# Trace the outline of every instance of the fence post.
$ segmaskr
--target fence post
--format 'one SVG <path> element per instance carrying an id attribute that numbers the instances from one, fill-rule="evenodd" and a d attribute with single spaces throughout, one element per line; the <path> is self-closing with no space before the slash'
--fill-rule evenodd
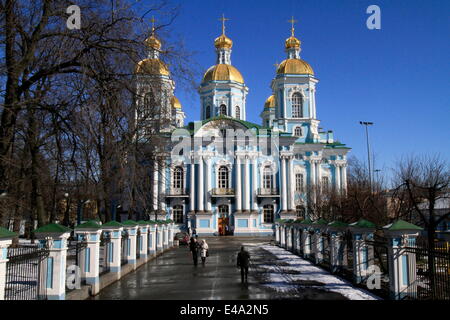
<path id="1" fill-rule="evenodd" d="M 149 231 L 148 236 L 148 251 L 150 256 L 152 256 L 156 255 L 156 224 L 154 221 L 150 221 Z"/>
<path id="2" fill-rule="evenodd" d="M 110 221 L 110 222 L 103 224 L 102 227 L 103 232 L 109 234 L 111 240 L 106 249 L 109 250 L 108 256 L 110 260 L 109 262 L 110 266 L 110 272 L 114 274 L 117 280 L 121 278 L 121 255 L 122 251 L 121 244 L 123 225 L 116 221 Z"/>
<path id="3" fill-rule="evenodd" d="M 146 263 L 148 260 L 148 242 L 149 222 L 147 221 L 139 221 L 140 235 L 141 239 L 139 242 L 141 247 L 136 249 L 138 250 L 140 255 L 140 259 L 143 259 Z"/>
<path id="4" fill-rule="evenodd" d="M 59 224 L 48 224 L 34 231 L 37 239 L 42 247 L 47 247 L 50 253 L 44 263 L 46 266 L 47 275 L 44 277 L 47 294 L 46 295 L 48 300 L 65 300 L 66 276 L 67 250 L 68 250 L 67 243 L 67 239 L 70 237 L 71 229 Z"/>
<path id="5" fill-rule="evenodd" d="M 163 232 L 163 251 L 167 249 L 168 249 L 169 245 L 168 240 L 168 226 L 165 221 L 162 228 Z"/>
<path id="6" fill-rule="evenodd" d="M 301 238 L 301 242 L 303 254 L 304 259 L 305 258 L 309 258 L 311 254 L 311 237 L 310 230 L 312 222 L 308 217 L 299 224 L 302 229 Z"/>
<path id="7" fill-rule="evenodd" d="M 171 249 L 174 245 L 174 224 L 170 219 L 169 227 L 168 240 L 168 244 Z"/>
<path id="8" fill-rule="evenodd" d="M 338 221 L 335 221 L 328 224 L 328 230 L 331 236 L 330 251 L 330 261 L 331 269 L 332 273 L 336 273 L 342 269 L 344 264 L 344 256 L 345 244 L 343 240 L 343 235 L 345 231 L 349 224 Z"/>
<path id="9" fill-rule="evenodd" d="M 286 231 L 285 229 L 286 235 L 286 244 L 285 249 L 289 251 L 292 250 L 292 246 L 291 231 L 291 226 L 290 222 L 286 222 Z"/>
<path id="10" fill-rule="evenodd" d="M 286 223 L 282 222 L 280 224 L 280 247 L 284 248 L 285 246 L 286 239 L 285 238 L 285 224 Z"/>
<path id="11" fill-rule="evenodd" d="M 81 277 L 92 289 L 91 294 L 96 295 L 100 289 L 99 273 L 100 265 L 100 244 L 101 226 L 95 221 L 91 220 L 79 225 L 75 228 L 75 232 L 78 241 L 82 241 L 86 242 L 86 248 L 81 253 L 80 263 Z"/>
<path id="12" fill-rule="evenodd" d="M 277 221 L 275 224 L 275 244 L 278 245 L 279 245 L 280 238 L 279 235 L 279 225 Z"/>
<path id="13" fill-rule="evenodd" d="M 389 275 L 389 289 L 391 299 L 399 300 L 409 296 L 415 298 L 417 297 L 416 258 L 416 254 L 414 250 L 404 250 L 407 246 L 415 247 L 415 242 L 419 232 L 423 229 L 415 225 L 402 220 L 397 220 L 397 221 L 383 227 L 384 234 L 388 239 L 388 253 Z"/>
<path id="14" fill-rule="evenodd" d="M 157 254 L 163 251 L 163 244 L 162 233 L 163 235 L 162 228 L 163 226 L 161 222 L 159 221 L 157 222 L 156 233 L 156 252 Z"/>
<path id="15" fill-rule="evenodd" d="M 6 275 L 8 258 L 7 260 L 8 252 L 8 248 L 11 244 L 14 237 L 18 236 L 16 233 L 12 232 L 5 228 L 0 227 L 0 301 L 5 299 L 5 295 Z"/>
<path id="16" fill-rule="evenodd" d="M 322 234 L 325 230 L 326 226 L 328 223 L 325 219 L 320 219 L 311 224 L 314 229 L 313 240 L 313 247 L 315 262 L 316 264 L 320 264 L 323 260 L 323 255 L 324 243 Z"/>
<path id="17" fill-rule="evenodd" d="M 127 249 L 128 247 L 127 256 L 127 263 L 131 265 L 134 271 L 137 267 L 137 263 L 136 258 L 137 254 L 137 250 L 136 246 L 137 242 L 137 234 L 138 224 L 134 221 L 130 220 L 126 220 L 128 221 L 123 222 L 124 228 L 128 235 L 128 244 Z"/>
<path id="18" fill-rule="evenodd" d="M 368 275 L 368 269 L 372 260 L 373 262 L 373 246 L 368 245 L 365 241 L 369 241 L 373 240 L 373 234 L 377 225 L 369 221 L 360 218 L 360 220 L 349 225 L 350 230 L 352 234 L 353 242 L 353 249 L 354 255 L 353 264 L 354 280 L 357 284 L 361 283 L 365 281 Z"/>

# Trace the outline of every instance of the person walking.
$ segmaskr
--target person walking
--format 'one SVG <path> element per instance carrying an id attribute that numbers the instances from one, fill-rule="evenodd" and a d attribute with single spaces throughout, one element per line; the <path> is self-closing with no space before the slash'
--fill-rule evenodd
<path id="1" fill-rule="evenodd" d="M 200 246 L 200 253 L 203 267 L 205 265 L 206 261 L 206 257 L 209 256 L 209 252 L 208 251 L 209 247 L 205 240 L 206 239 L 202 239 Z"/>
<path id="2" fill-rule="evenodd" d="M 194 264 L 194 266 L 197 266 L 198 262 L 198 253 L 199 245 L 196 239 L 197 238 L 191 237 L 190 241 L 189 246 L 192 256 Z"/>
<path id="3" fill-rule="evenodd" d="M 241 269 L 241 282 L 244 283 L 244 279 L 245 277 L 245 282 L 249 282 L 247 280 L 249 266 L 250 256 L 249 251 L 248 253 L 245 249 L 243 245 L 240 251 L 237 256 L 237 267 Z"/>

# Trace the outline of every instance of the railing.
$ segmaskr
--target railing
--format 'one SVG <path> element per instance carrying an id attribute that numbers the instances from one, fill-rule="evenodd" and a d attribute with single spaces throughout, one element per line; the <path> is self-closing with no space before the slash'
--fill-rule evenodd
<path id="1" fill-rule="evenodd" d="M 280 195 L 279 189 L 277 188 L 259 188 L 258 190 L 258 194 L 259 196 L 274 195 Z"/>
<path id="2" fill-rule="evenodd" d="M 235 195 L 235 190 L 232 188 L 213 188 L 212 191 L 212 195 Z"/>
<path id="3" fill-rule="evenodd" d="M 184 188 L 172 188 L 167 192 L 166 192 L 165 196 L 178 196 L 183 195 L 187 196 L 189 194 L 188 189 Z"/>
<path id="4" fill-rule="evenodd" d="M 68 240 L 67 260 L 66 261 L 66 274 L 69 267 L 71 271 L 76 273 L 77 271 L 73 269 L 73 265 L 74 266 L 78 267 L 75 269 L 79 269 L 81 267 L 80 262 L 84 253 L 84 251 L 87 247 L 87 243 L 75 240 L 71 239 L 73 240 Z M 66 288 L 67 292 L 73 291 L 76 287 L 77 286 L 72 286 L 72 289 Z M 81 283 L 84 284 L 84 282 Z"/>
<path id="5" fill-rule="evenodd" d="M 35 246 L 21 246 L 14 248 L 8 248 L 7 255 L 8 260 L 6 269 L 5 300 L 43 300 L 47 298 L 46 287 L 47 278 L 46 265 L 45 261 L 49 254 L 48 249 Z"/>
<path id="6" fill-rule="evenodd" d="M 142 246 L 141 241 L 141 234 L 140 230 L 137 231 L 136 242 L 136 259 L 140 259 L 140 254 L 141 244 Z"/>
<path id="7" fill-rule="evenodd" d="M 129 237 L 127 232 L 123 232 L 122 234 L 121 243 L 121 251 L 122 249 L 121 256 L 121 266 L 122 266 L 128 263 L 128 250 L 129 252 L 128 243 Z"/>
<path id="8" fill-rule="evenodd" d="M 100 245 L 100 275 L 102 275 L 110 271 L 111 248 L 111 240 L 110 236 L 106 236 L 105 237 L 103 233 L 102 234 Z"/>

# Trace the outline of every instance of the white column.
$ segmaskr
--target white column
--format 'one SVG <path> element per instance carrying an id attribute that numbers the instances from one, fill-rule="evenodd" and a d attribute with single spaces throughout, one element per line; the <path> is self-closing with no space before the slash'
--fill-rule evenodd
<path id="1" fill-rule="evenodd" d="M 159 187 L 158 178 L 159 174 L 158 167 L 158 161 L 159 160 L 155 159 L 154 164 L 153 191 L 153 207 L 155 211 L 158 210 L 158 201 L 159 203 L 158 196 L 158 185 Z"/>
<path id="2" fill-rule="evenodd" d="M 5 299 L 4 298 L 5 291 L 6 277 L 6 270 L 8 259 L 7 260 L 7 255 L 8 247 L 11 245 L 12 241 L 12 237 L 14 237 L 14 233 L 13 235 L 12 233 L 10 238 L 0 238 L 0 301 Z M 0 230 L 1 232 L 1 228 L 0 226 Z"/>
<path id="3" fill-rule="evenodd" d="M 341 166 L 339 165 L 335 165 L 335 169 L 336 185 L 336 189 L 338 194 L 342 193 L 341 192 Z"/>
<path id="4" fill-rule="evenodd" d="M 293 183 L 295 179 L 294 175 L 293 164 L 293 158 L 291 157 L 289 157 L 287 161 L 288 161 L 288 173 L 289 171 L 288 180 L 288 198 L 289 202 L 288 206 L 288 210 L 294 210 L 294 185 Z"/>
<path id="5" fill-rule="evenodd" d="M 283 157 L 281 158 L 282 168 L 281 174 L 282 180 L 282 211 L 286 211 L 287 209 L 287 188 L 286 169 L 286 161 L 285 157 Z"/>
<path id="6" fill-rule="evenodd" d="M 94 295 L 98 293 L 100 289 L 99 270 L 100 246 L 100 237 L 102 230 L 100 229 L 96 230 L 92 229 L 85 230 L 81 229 L 76 229 L 75 233 L 78 239 L 84 239 L 87 245 L 85 249 L 82 250 L 80 256 L 81 256 L 80 260 L 81 278 L 86 281 L 86 284 L 92 285 L 92 292 Z"/>
<path id="7" fill-rule="evenodd" d="M 199 169 L 198 176 L 199 174 L 198 182 L 199 180 L 198 189 L 198 210 L 200 211 L 204 211 L 204 172 L 203 159 L 200 155 L 199 160 Z"/>
<path id="8" fill-rule="evenodd" d="M 152 224 L 149 229 L 148 242 L 149 255 L 152 256 L 156 254 L 156 224 Z"/>
<path id="9" fill-rule="evenodd" d="M 241 211 L 242 209 L 242 194 L 241 189 L 242 191 L 241 166 L 241 160 L 240 156 L 237 156 L 236 159 L 236 178 L 236 211 Z"/>
<path id="10" fill-rule="evenodd" d="M 190 209 L 191 211 L 195 211 L 195 162 L 193 157 L 191 158 L 191 162 L 190 169 L 191 167 L 190 174 Z"/>
<path id="11" fill-rule="evenodd" d="M 317 177 L 316 175 L 317 183 L 320 184 L 321 184 L 321 163 L 319 160 L 316 164 L 317 172 Z"/>
<path id="12" fill-rule="evenodd" d="M 134 271 L 136 268 L 136 244 L 137 230 L 138 226 L 127 226 L 123 228 L 128 232 L 128 237 L 127 241 L 128 241 L 127 245 L 129 249 L 127 253 L 127 260 L 128 264 L 132 265 Z"/>
<path id="13" fill-rule="evenodd" d="M 205 194 L 206 210 L 206 211 L 210 211 L 212 210 L 211 201 L 209 194 L 211 191 L 211 159 L 209 156 L 206 160 L 206 173 L 207 177 L 206 182 L 206 189 L 204 193 Z"/>
<path id="14" fill-rule="evenodd" d="M 345 194 L 347 190 L 347 165 L 344 165 L 342 168 L 342 192 Z"/>
<path id="15" fill-rule="evenodd" d="M 252 165 L 253 169 L 252 174 L 252 195 L 253 199 L 252 204 L 252 210 L 257 211 L 258 207 L 257 202 L 257 176 L 258 172 L 257 165 L 257 159 L 258 158 L 254 157 L 252 159 Z"/>
<path id="16" fill-rule="evenodd" d="M 166 213 L 166 203 L 165 199 L 166 185 L 166 171 L 165 160 L 162 161 L 161 172 L 160 191 L 159 190 L 160 200 L 160 207 L 164 212 L 164 216 Z M 165 215 L 164 218 L 165 220 Z"/>
<path id="17" fill-rule="evenodd" d="M 311 180 L 311 185 L 315 185 L 316 183 L 316 168 L 315 161 L 313 160 L 311 160 L 310 163 Z"/>
<path id="18" fill-rule="evenodd" d="M 123 227 L 104 225 L 103 224 L 102 229 L 105 234 L 110 236 L 110 243 L 105 246 L 105 250 L 109 250 L 108 255 L 109 258 L 110 272 L 115 274 L 116 279 L 120 279 L 121 273 L 121 252 L 122 254 L 121 243 L 122 233 Z"/>
<path id="19" fill-rule="evenodd" d="M 145 259 L 143 260 L 147 261 L 148 255 L 148 239 L 149 225 L 142 225 L 139 227 L 140 229 L 141 238 L 140 243 L 141 247 L 136 249 L 138 250 L 140 255 L 140 259 Z"/>
<path id="20" fill-rule="evenodd" d="M 244 169 L 245 175 L 244 186 L 245 190 L 244 197 L 244 210 L 250 210 L 250 180 L 249 167 L 250 163 L 248 157 L 245 157 Z"/>

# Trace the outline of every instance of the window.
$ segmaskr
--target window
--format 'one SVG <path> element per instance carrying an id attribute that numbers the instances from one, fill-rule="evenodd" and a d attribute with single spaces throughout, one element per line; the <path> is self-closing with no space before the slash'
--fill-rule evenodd
<path id="1" fill-rule="evenodd" d="M 218 187 L 221 188 L 228 189 L 229 187 L 229 171 L 227 167 L 223 166 L 222 165 L 219 169 L 218 182 Z"/>
<path id="2" fill-rule="evenodd" d="M 269 204 L 268 205 L 264 205 L 263 208 L 264 222 L 267 223 L 273 223 L 274 221 L 274 206 Z"/>
<path id="3" fill-rule="evenodd" d="M 147 117 L 151 115 L 152 111 L 156 107 L 156 103 L 155 98 L 153 92 L 149 92 L 145 94 L 144 99 L 144 115 Z"/>
<path id="4" fill-rule="evenodd" d="M 227 109 L 226 105 L 222 104 L 219 109 L 219 114 L 222 115 L 227 115 Z"/>
<path id="5" fill-rule="evenodd" d="M 228 217 L 229 213 L 229 210 L 228 205 L 221 205 L 218 207 L 219 217 L 224 218 Z"/>
<path id="6" fill-rule="evenodd" d="M 239 119 L 240 119 L 240 107 L 238 106 L 235 107 L 236 118 Z"/>
<path id="7" fill-rule="evenodd" d="M 296 187 L 296 191 L 299 192 L 304 192 L 304 178 L 303 174 L 299 173 L 298 172 L 295 176 Z"/>
<path id="8" fill-rule="evenodd" d="M 172 185 L 174 189 L 182 189 L 184 186 L 184 177 L 183 168 L 181 167 L 176 167 L 173 172 L 173 185 Z"/>
<path id="9" fill-rule="evenodd" d="M 295 118 L 299 118 L 303 116 L 303 99 L 300 93 L 297 92 L 293 94 L 292 99 L 292 117 Z"/>
<path id="10" fill-rule="evenodd" d="M 183 223 L 183 206 L 181 205 L 175 205 L 173 208 L 173 219 L 175 223 Z"/>
<path id="11" fill-rule="evenodd" d="M 294 131 L 294 135 L 298 137 L 302 136 L 302 128 L 299 126 L 295 128 Z"/>
<path id="12" fill-rule="evenodd" d="M 329 180 L 327 176 L 323 176 L 325 177 L 322 177 L 322 186 L 324 189 L 328 189 L 329 187 Z"/>
<path id="13" fill-rule="evenodd" d="M 263 170 L 263 189 L 272 189 L 273 185 L 273 174 L 272 169 L 270 166 L 266 166 Z"/>
<path id="14" fill-rule="evenodd" d="M 301 218 L 304 219 L 305 217 L 305 208 L 303 206 L 299 205 L 297 205 L 296 208 L 296 212 L 297 218 Z"/>
<path id="15" fill-rule="evenodd" d="M 211 108 L 209 105 L 206 107 L 206 111 L 205 118 L 210 118 L 211 116 Z"/>

